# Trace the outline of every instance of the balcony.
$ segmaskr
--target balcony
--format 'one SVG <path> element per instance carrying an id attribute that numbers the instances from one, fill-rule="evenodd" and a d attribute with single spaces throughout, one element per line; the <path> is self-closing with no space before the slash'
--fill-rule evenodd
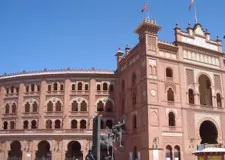
<path id="1" fill-rule="evenodd" d="M 88 117 L 89 115 L 90 114 L 86 111 L 70 111 L 69 114 L 70 117 Z"/>
<path id="2" fill-rule="evenodd" d="M 9 113 L 11 114 L 7 113 L 9 114 L 2 114 L 2 119 L 16 119 L 17 117 L 18 116 L 14 113 Z"/>
<path id="3" fill-rule="evenodd" d="M 47 111 L 49 112 L 45 112 L 44 116 L 47 117 L 51 118 L 52 117 L 62 117 L 63 116 L 63 112 L 61 111 Z"/>
<path id="4" fill-rule="evenodd" d="M 39 118 L 39 116 L 40 116 L 38 112 L 25 112 L 23 113 L 22 114 L 22 118 Z"/>

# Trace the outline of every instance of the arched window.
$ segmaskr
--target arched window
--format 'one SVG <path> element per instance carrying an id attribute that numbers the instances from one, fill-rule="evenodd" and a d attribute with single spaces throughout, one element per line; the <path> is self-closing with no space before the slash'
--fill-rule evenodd
<path id="1" fill-rule="evenodd" d="M 175 146 L 174 151 L 174 156 L 175 160 L 181 160 L 181 158 L 180 147 L 179 146 Z"/>
<path id="2" fill-rule="evenodd" d="M 10 108 L 9 104 L 6 104 L 5 109 L 5 114 L 9 114 L 9 110 Z"/>
<path id="3" fill-rule="evenodd" d="M 97 84 L 97 91 L 100 91 L 101 89 L 101 88 L 100 84 Z"/>
<path id="4" fill-rule="evenodd" d="M 56 120 L 55 123 L 55 128 L 58 129 L 61 127 L 61 121 L 60 120 Z"/>
<path id="5" fill-rule="evenodd" d="M 26 119 L 23 123 L 23 129 L 28 129 L 28 123 L 29 123 Z"/>
<path id="6" fill-rule="evenodd" d="M 75 101 L 73 101 L 72 106 L 72 111 L 78 111 L 78 103 Z"/>
<path id="7" fill-rule="evenodd" d="M 37 112 L 38 108 L 38 106 L 37 102 L 34 102 L 33 105 L 33 112 Z"/>
<path id="8" fill-rule="evenodd" d="M 112 120 L 107 120 L 106 123 L 106 127 L 110 128 L 111 130 L 113 125 L 113 124 Z"/>
<path id="9" fill-rule="evenodd" d="M 77 129 L 77 121 L 76 120 L 72 120 L 71 123 L 71 129 Z"/>
<path id="10" fill-rule="evenodd" d="M 137 118 L 135 114 L 133 116 L 133 129 L 136 129 L 137 127 Z"/>
<path id="11" fill-rule="evenodd" d="M 166 77 L 171 78 L 173 77 L 173 72 L 171 68 L 166 68 Z"/>
<path id="12" fill-rule="evenodd" d="M 172 160 L 172 147 L 168 145 L 167 147 L 166 145 L 166 159 L 168 160 Z"/>
<path id="13" fill-rule="evenodd" d="M 25 112 L 28 113 L 30 112 L 30 103 L 28 101 L 25 105 Z"/>
<path id="14" fill-rule="evenodd" d="M 34 92 L 35 90 L 35 85 L 33 84 L 31 84 L 31 92 Z"/>
<path id="15" fill-rule="evenodd" d="M 136 93 L 134 91 L 132 94 L 132 105 L 135 106 L 136 104 Z"/>
<path id="16" fill-rule="evenodd" d="M 72 84 L 72 91 L 76 90 L 75 89 L 75 84 Z"/>
<path id="17" fill-rule="evenodd" d="M 29 86 L 26 86 L 26 93 L 30 92 L 29 91 Z"/>
<path id="18" fill-rule="evenodd" d="M 85 129 L 86 127 L 86 121 L 85 120 L 81 120 L 80 123 L 80 127 L 81 129 Z"/>
<path id="19" fill-rule="evenodd" d="M 59 111 L 57 112 L 61 111 L 62 105 L 60 101 L 57 101 L 56 106 L 56 111 Z"/>
<path id="20" fill-rule="evenodd" d="M 46 123 L 46 129 L 52 129 L 52 121 L 51 120 L 47 120 Z"/>
<path id="21" fill-rule="evenodd" d="M 58 90 L 58 84 L 55 82 L 53 85 L 53 90 L 56 91 Z"/>
<path id="22" fill-rule="evenodd" d="M 31 127 L 32 129 L 36 129 L 37 128 L 37 124 L 36 120 L 32 120 L 31 123 Z"/>
<path id="23" fill-rule="evenodd" d="M 10 121 L 10 129 L 15 129 L 15 122 L 14 121 Z"/>
<path id="24" fill-rule="evenodd" d="M 47 110 L 48 112 L 52 112 L 53 110 L 53 104 L 50 100 L 47 105 Z"/>
<path id="25" fill-rule="evenodd" d="M 14 87 L 12 85 L 11 90 L 12 95 L 14 92 Z"/>
<path id="26" fill-rule="evenodd" d="M 110 83 L 109 90 L 111 92 L 115 91 L 114 90 L 114 86 L 111 84 Z"/>
<path id="27" fill-rule="evenodd" d="M 211 83 L 209 78 L 205 75 L 201 75 L 199 78 L 199 87 L 200 99 L 200 103 L 201 105 L 205 105 L 212 106 L 212 96 Z"/>
<path id="28" fill-rule="evenodd" d="M 64 85 L 62 83 L 60 86 L 60 90 L 63 91 L 64 89 Z"/>
<path id="29" fill-rule="evenodd" d="M 217 107 L 220 108 L 222 107 L 222 103 L 220 94 L 218 92 L 216 95 L 217 105 Z"/>
<path id="30" fill-rule="evenodd" d="M 136 83 L 136 73 L 133 73 L 132 76 L 132 85 L 135 85 Z"/>
<path id="31" fill-rule="evenodd" d="M 121 89 L 123 93 L 125 89 L 125 81 L 123 79 L 121 83 Z"/>
<path id="32" fill-rule="evenodd" d="M 82 90 L 82 82 L 79 82 L 78 85 L 78 90 Z"/>
<path id="33" fill-rule="evenodd" d="M 16 105 L 17 104 L 13 103 L 12 108 L 12 113 L 15 114 L 16 112 Z"/>
<path id="34" fill-rule="evenodd" d="M 99 101 L 97 105 L 97 111 L 101 112 L 104 111 L 104 105 L 102 101 Z"/>
<path id="35" fill-rule="evenodd" d="M 49 93 L 51 90 L 51 85 L 49 83 L 48 88 Z"/>
<path id="36" fill-rule="evenodd" d="M 9 94 L 9 88 L 6 88 L 6 94 Z"/>
<path id="37" fill-rule="evenodd" d="M 40 85 L 37 85 L 37 92 L 41 91 L 40 90 Z"/>
<path id="38" fill-rule="evenodd" d="M 80 111 L 87 111 L 87 103 L 84 101 L 82 101 Z"/>
<path id="39" fill-rule="evenodd" d="M 170 112 L 168 116 L 169 116 L 169 126 L 175 126 L 176 125 L 175 122 L 175 114 L 172 112 Z"/>
<path id="40" fill-rule="evenodd" d="M 192 104 L 194 104 L 194 93 L 192 89 L 189 89 L 188 92 L 189 103 Z"/>
<path id="41" fill-rule="evenodd" d="M 108 84 L 107 83 L 103 83 L 103 90 L 106 91 L 108 90 Z"/>
<path id="42" fill-rule="evenodd" d="M 19 91 L 19 87 L 16 87 L 16 92 L 18 95 Z"/>
<path id="43" fill-rule="evenodd" d="M 3 129 L 6 130 L 8 129 L 8 122 L 6 120 L 3 124 Z"/>
<path id="44" fill-rule="evenodd" d="M 167 100 L 170 101 L 174 101 L 174 93 L 172 89 L 170 87 L 167 92 Z"/>
<path id="45" fill-rule="evenodd" d="M 111 101 L 109 99 L 106 103 L 105 107 L 105 111 L 108 112 L 112 112 L 113 110 L 113 105 Z"/>
<path id="46" fill-rule="evenodd" d="M 89 88 L 88 84 L 85 84 L 85 89 L 86 91 L 90 89 Z"/>

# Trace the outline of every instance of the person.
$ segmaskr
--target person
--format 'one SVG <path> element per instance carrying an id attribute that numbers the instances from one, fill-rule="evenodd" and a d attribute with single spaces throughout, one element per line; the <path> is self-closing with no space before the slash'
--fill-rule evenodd
<path id="1" fill-rule="evenodd" d="M 124 118 L 121 124 L 120 120 L 116 125 L 115 124 L 112 128 L 112 132 L 116 135 L 116 139 L 119 140 L 120 145 L 118 146 L 123 147 L 122 144 L 122 134 L 123 130 L 122 127 L 125 123 L 125 122 Z"/>
<path id="2" fill-rule="evenodd" d="M 89 150 L 87 155 L 85 159 L 86 160 L 95 160 L 94 156 L 93 155 L 91 150 Z"/>

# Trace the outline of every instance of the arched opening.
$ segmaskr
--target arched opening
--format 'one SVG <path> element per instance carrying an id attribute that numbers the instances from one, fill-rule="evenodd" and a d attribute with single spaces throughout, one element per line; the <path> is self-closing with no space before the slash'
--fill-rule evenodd
<path id="1" fill-rule="evenodd" d="M 175 146 L 174 150 L 174 154 L 175 160 L 181 160 L 181 158 L 180 147 L 179 146 Z"/>
<path id="2" fill-rule="evenodd" d="M 71 128 L 73 129 L 77 129 L 77 121 L 76 120 L 72 120 L 71 123 Z"/>
<path id="3" fill-rule="evenodd" d="M 173 102 L 174 102 L 174 93 L 172 89 L 173 88 L 169 88 L 167 92 L 167 100 Z"/>
<path id="4" fill-rule="evenodd" d="M 133 129 L 136 129 L 137 127 L 137 118 L 135 114 L 133 116 Z"/>
<path id="5" fill-rule="evenodd" d="M 107 83 L 103 83 L 103 90 L 106 91 L 108 90 L 108 84 Z"/>
<path id="6" fill-rule="evenodd" d="M 106 103 L 105 107 L 105 111 L 108 112 L 112 112 L 113 110 L 113 105 L 111 101 L 109 99 Z"/>
<path id="7" fill-rule="evenodd" d="M 60 120 L 56 120 L 55 123 L 55 129 L 59 129 L 61 126 L 61 121 Z"/>
<path id="8" fill-rule="evenodd" d="M 8 129 L 8 122 L 6 120 L 3 124 L 3 129 L 6 130 Z"/>
<path id="9" fill-rule="evenodd" d="M 56 83 L 54 83 L 53 86 L 54 91 L 57 91 L 58 89 L 58 84 Z"/>
<path id="10" fill-rule="evenodd" d="M 13 103 L 12 108 L 12 113 L 15 114 L 16 114 L 16 105 L 17 104 Z"/>
<path id="11" fill-rule="evenodd" d="M 86 121 L 85 120 L 81 120 L 80 123 L 80 129 L 86 129 Z"/>
<path id="12" fill-rule="evenodd" d="M 188 92 L 189 104 L 194 104 L 194 93 L 192 89 L 189 89 Z"/>
<path id="13" fill-rule="evenodd" d="M 54 109 L 58 112 L 62 110 L 61 109 L 62 105 L 60 101 L 57 101 L 56 105 L 56 109 Z"/>
<path id="14" fill-rule="evenodd" d="M 28 113 L 30 112 L 30 105 L 28 101 L 25 105 L 25 112 Z"/>
<path id="15" fill-rule="evenodd" d="M 166 159 L 168 160 L 172 160 L 172 147 L 168 145 L 167 147 L 166 145 Z"/>
<path id="16" fill-rule="evenodd" d="M 52 159 L 52 155 L 50 150 L 50 146 L 49 142 L 45 141 L 41 141 L 38 145 L 38 151 L 36 153 L 36 159 L 45 159 L 50 160 Z"/>
<path id="17" fill-rule="evenodd" d="M 78 90 L 82 90 L 82 82 L 79 82 L 78 85 Z"/>
<path id="18" fill-rule="evenodd" d="M 112 128 L 113 122 L 111 121 L 113 120 L 107 120 L 106 123 L 106 127 L 110 128 L 111 130 Z"/>
<path id="19" fill-rule="evenodd" d="M 33 105 L 33 112 L 37 112 L 38 108 L 38 106 L 37 102 L 34 102 Z"/>
<path id="20" fill-rule="evenodd" d="M 23 123 L 23 127 L 24 129 L 28 129 L 28 125 L 29 123 L 26 119 Z"/>
<path id="21" fill-rule="evenodd" d="M 97 84 L 97 91 L 100 91 L 101 89 L 101 88 L 100 84 Z"/>
<path id="22" fill-rule="evenodd" d="M 52 112 L 53 110 L 53 104 L 50 100 L 47 105 L 47 110 L 48 112 Z"/>
<path id="23" fill-rule="evenodd" d="M 208 121 L 204 121 L 201 125 L 200 128 L 200 132 L 201 140 L 202 138 L 201 144 L 206 144 L 204 143 L 211 144 L 217 144 L 218 142 L 217 143 L 218 132 L 216 127 L 214 123 L 210 121 L 206 120 Z"/>
<path id="24" fill-rule="evenodd" d="M 218 92 L 216 95 L 217 105 L 217 107 L 220 108 L 222 107 L 222 103 L 220 94 Z"/>
<path id="25" fill-rule="evenodd" d="M 87 103 L 84 101 L 82 101 L 80 110 L 83 111 L 87 111 Z"/>
<path id="26" fill-rule="evenodd" d="M 168 116 L 169 118 L 169 126 L 175 126 L 175 114 L 172 112 L 170 112 Z"/>
<path id="27" fill-rule="evenodd" d="M 31 84 L 31 92 L 34 92 L 35 90 L 35 85 L 33 84 Z"/>
<path id="28" fill-rule="evenodd" d="M 171 78 L 173 77 L 173 72 L 171 68 L 166 68 L 166 77 Z"/>
<path id="29" fill-rule="evenodd" d="M 89 89 L 89 85 L 87 84 L 85 84 L 85 90 L 88 91 Z"/>
<path id="30" fill-rule="evenodd" d="M 6 104 L 5 109 L 5 114 L 9 114 L 10 107 L 9 104 Z"/>
<path id="31" fill-rule="evenodd" d="M 76 90 L 75 89 L 75 84 L 72 84 L 72 91 Z"/>
<path id="32" fill-rule="evenodd" d="M 31 127 L 32 129 L 36 129 L 37 128 L 37 124 L 36 120 L 32 120 L 31 123 Z"/>
<path id="33" fill-rule="evenodd" d="M 60 90 L 63 91 L 64 89 L 64 85 L 62 83 L 60 86 Z"/>
<path id="34" fill-rule="evenodd" d="M 22 160 L 22 155 L 21 146 L 20 142 L 16 141 L 15 141 L 11 143 L 10 147 L 11 149 L 8 153 L 8 159 L 15 158 L 19 159 L 17 160 Z"/>
<path id="35" fill-rule="evenodd" d="M 52 121 L 51 120 L 47 120 L 46 123 L 46 129 L 52 129 Z"/>
<path id="36" fill-rule="evenodd" d="M 212 106 L 212 97 L 211 84 L 210 80 L 207 76 L 203 75 L 202 74 L 199 78 L 199 86 L 200 100 L 200 104 L 203 105 L 208 105 Z"/>
<path id="37" fill-rule="evenodd" d="M 66 158 L 70 158 L 82 160 L 83 159 L 83 155 L 81 149 L 81 144 L 77 141 L 72 141 L 68 144 L 67 149 L 68 147 L 66 154 Z"/>
<path id="38" fill-rule="evenodd" d="M 104 105 L 102 101 L 99 101 L 97 105 L 97 111 L 101 112 L 105 110 L 103 108 L 104 106 Z"/>
<path id="39" fill-rule="evenodd" d="M 78 111 L 78 103 L 75 101 L 73 101 L 72 106 L 72 111 Z"/>
<path id="40" fill-rule="evenodd" d="M 14 121 L 10 121 L 10 129 L 15 129 L 15 122 Z"/>
<path id="41" fill-rule="evenodd" d="M 109 89 L 110 92 L 113 92 L 114 91 L 114 87 L 113 84 L 110 84 Z"/>
<path id="42" fill-rule="evenodd" d="M 48 88 L 48 92 L 52 91 L 51 90 L 51 85 L 49 83 Z"/>

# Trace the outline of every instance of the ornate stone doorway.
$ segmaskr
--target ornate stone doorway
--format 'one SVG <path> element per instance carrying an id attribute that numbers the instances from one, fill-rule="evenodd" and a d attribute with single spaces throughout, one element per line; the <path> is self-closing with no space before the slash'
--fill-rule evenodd
<path id="1" fill-rule="evenodd" d="M 38 151 L 36 152 L 36 156 L 35 160 L 52 160 L 52 155 L 50 150 L 50 146 L 49 142 L 45 141 L 41 141 L 38 145 Z"/>
<path id="2" fill-rule="evenodd" d="M 202 141 L 201 139 L 201 144 L 206 144 L 204 143 L 211 144 L 217 144 L 218 142 L 217 143 L 218 132 L 216 127 L 214 123 L 210 121 L 206 120 L 208 121 L 205 121 L 201 124 L 200 129 L 200 134 Z"/>
<path id="3" fill-rule="evenodd" d="M 68 148 L 66 155 L 66 159 L 69 160 L 75 159 L 78 160 L 83 160 L 83 154 L 81 150 L 81 144 L 77 141 L 72 141 L 68 144 L 67 148 Z"/>

